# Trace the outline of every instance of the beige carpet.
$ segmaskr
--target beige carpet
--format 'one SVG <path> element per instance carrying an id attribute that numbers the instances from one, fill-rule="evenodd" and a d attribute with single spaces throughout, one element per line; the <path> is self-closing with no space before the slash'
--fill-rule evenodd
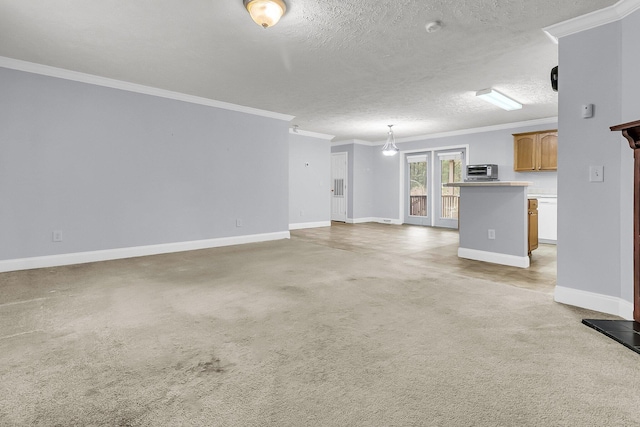
<path id="1" fill-rule="evenodd" d="M 0 274 L 0 425 L 5 426 L 598 426 L 640 426 L 640 356 L 580 323 L 581 318 L 599 316 L 554 303 L 551 295 L 443 271 L 436 265 L 421 265 L 414 259 L 352 252 L 295 239 L 282 241 L 52 269 Z"/>

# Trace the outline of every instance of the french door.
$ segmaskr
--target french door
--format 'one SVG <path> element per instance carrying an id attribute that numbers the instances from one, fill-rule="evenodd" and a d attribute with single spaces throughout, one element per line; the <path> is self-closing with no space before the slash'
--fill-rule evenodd
<path id="1" fill-rule="evenodd" d="M 466 162 L 466 148 L 455 148 L 412 153 L 407 153 L 405 159 L 405 165 L 404 223 L 408 224 L 454 228 L 458 228 L 459 187 L 449 187 L 444 184 L 463 181 Z"/>
<path id="2" fill-rule="evenodd" d="M 443 150 L 435 152 L 435 174 L 434 217 L 434 225 L 439 227 L 458 228 L 458 214 L 460 187 L 446 187 L 444 184 L 463 181 L 464 177 L 463 173 L 465 150 Z"/>
<path id="3" fill-rule="evenodd" d="M 431 177 L 430 154 L 425 152 L 412 154 L 406 156 L 406 178 L 405 213 L 404 223 L 419 225 L 430 225 L 431 199 L 429 195 Z"/>

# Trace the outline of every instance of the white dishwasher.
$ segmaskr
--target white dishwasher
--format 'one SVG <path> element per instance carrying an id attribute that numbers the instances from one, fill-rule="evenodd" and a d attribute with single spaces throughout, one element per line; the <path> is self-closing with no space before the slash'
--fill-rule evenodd
<path id="1" fill-rule="evenodd" d="M 547 197 L 537 196 L 538 202 L 538 234 L 540 243 L 546 243 L 557 244 L 557 197 Z"/>

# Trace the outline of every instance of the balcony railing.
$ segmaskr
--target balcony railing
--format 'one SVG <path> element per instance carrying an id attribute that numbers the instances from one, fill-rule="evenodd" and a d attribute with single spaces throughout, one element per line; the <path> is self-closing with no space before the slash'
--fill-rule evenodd
<path id="1" fill-rule="evenodd" d="M 427 195 L 420 195 L 416 196 L 412 195 L 410 197 L 410 216 L 427 216 L 426 208 L 427 202 Z"/>
<path id="2" fill-rule="evenodd" d="M 455 195 L 441 195 L 441 219 L 458 219 L 458 208 L 459 196 Z"/>
<path id="3" fill-rule="evenodd" d="M 440 219 L 458 219 L 459 196 L 455 195 L 441 195 L 441 208 Z M 427 216 L 427 195 L 412 195 L 410 198 L 410 216 Z"/>

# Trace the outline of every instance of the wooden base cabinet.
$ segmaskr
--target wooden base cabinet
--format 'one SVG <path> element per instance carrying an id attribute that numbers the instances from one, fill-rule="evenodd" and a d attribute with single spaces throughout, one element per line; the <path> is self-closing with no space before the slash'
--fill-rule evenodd
<path id="1" fill-rule="evenodd" d="M 548 131 L 513 134 L 514 138 L 514 170 L 522 172 L 543 171 L 557 171 L 557 130 Z"/>
<path id="2" fill-rule="evenodd" d="M 538 248 L 538 199 L 528 199 L 528 255 L 530 256 L 532 251 Z"/>

